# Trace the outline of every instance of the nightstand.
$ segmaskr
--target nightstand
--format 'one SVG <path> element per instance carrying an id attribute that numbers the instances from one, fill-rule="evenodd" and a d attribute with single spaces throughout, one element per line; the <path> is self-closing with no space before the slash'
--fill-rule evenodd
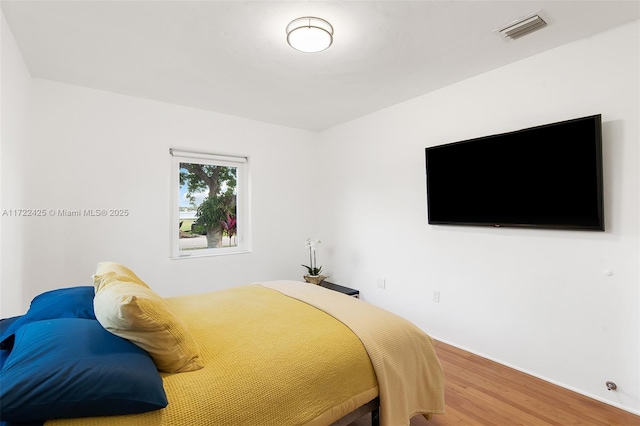
<path id="1" fill-rule="evenodd" d="M 319 284 L 319 285 L 328 289 L 336 291 L 356 298 L 359 298 L 359 291 L 354 289 L 335 284 L 330 282 L 324 281 L 323 282 Z"/>

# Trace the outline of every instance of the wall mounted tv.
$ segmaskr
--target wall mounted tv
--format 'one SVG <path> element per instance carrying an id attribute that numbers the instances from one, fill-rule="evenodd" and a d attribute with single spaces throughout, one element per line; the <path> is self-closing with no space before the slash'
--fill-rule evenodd
<path id="1" fill-rule="evenodd" d="M 601 114 L 516 131 L 426 148 L 426 167 L 428 220 L 429 224 L 528 227 L 604 231 Z"/>

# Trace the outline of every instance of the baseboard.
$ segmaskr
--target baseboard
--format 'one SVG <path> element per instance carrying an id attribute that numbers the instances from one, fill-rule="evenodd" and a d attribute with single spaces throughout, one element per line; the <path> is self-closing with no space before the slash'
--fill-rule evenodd
<path id="1" fill-rule="evenodd" d="M 522 368 L 484 354 L 478 352 L 465 347 L 430 334 L 433 339 L 470 353 L 497 363 L 534 377 L 576 393 L 603 403 L 640 416 L 640 411 L 624 406 L 621 404 L 606 400 L 573 387 L 537 374 Z"/>

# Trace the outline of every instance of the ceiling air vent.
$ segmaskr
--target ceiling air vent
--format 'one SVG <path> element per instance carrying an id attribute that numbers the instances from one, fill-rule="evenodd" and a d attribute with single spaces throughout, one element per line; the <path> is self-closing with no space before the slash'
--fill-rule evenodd
<path id="1" fill-rule="evenodd" d="M 514 21 L 503 27 L 496 29 L 495 31 L 500 33 L 506 38 L 510 40 L 514 40 L 545 27 L 548 24 L 537 14 L 533 14 Z"/>

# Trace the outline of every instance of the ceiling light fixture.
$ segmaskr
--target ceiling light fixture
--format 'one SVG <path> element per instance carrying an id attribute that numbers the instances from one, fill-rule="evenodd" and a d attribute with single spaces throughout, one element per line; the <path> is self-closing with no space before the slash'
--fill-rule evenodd
<path id="1" fill-rule="evenodd" d="M 286 27 L 287 39 L 288 44 L 293 48 L 299 51 L 310 53 L 320 52 L 328 48 L 333 43 L 333 27 L 329 22 L 323 19 L 315 17 L 301 17 L 290 22 Z"/>

